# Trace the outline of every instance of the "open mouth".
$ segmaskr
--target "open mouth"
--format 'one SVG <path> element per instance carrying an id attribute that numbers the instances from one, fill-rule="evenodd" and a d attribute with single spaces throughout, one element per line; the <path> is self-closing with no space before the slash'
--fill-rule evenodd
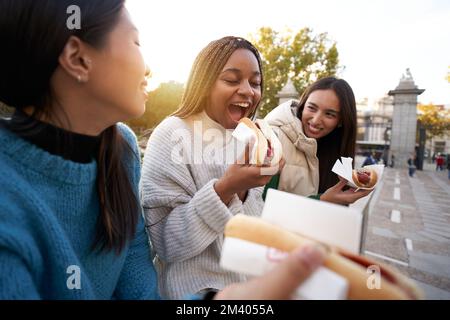
<path id="1" fill-rule="evenodd" d="M 234 103 L 229 105 L 228 110 L 230 114 L 231 119 L 236 122 L 237 122 L 244 117 L 245 117 L 251 104 L 248 102 L 241 102 L 237 103 Z"/>
<path id="2" fill-rule="evenodd" d="M 308 124 L 308 128 L 311 133 L 316 134 L 320 133 L 322 129 L 323 128 L 318 128 L 313 126 L 310 124 Z"/>

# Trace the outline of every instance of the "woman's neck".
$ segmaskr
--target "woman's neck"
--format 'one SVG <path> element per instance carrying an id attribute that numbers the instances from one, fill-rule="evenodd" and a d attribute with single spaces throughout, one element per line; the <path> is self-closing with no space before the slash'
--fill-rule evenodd
<path id="1" fill-rule="evenodd" d="M 94 116 L 87 117 L 76 113 L 66 111 L 61 108 L 51 108 L 55 110 L 52 114 L 44 113 L 35 113 L 35 108 L 31 106 L 23 109 L 22 111 L 27 115 L 34 118 L 39 121 L 69 132 L 82 135 L 95 137 L 100 135 L 108 126 L 102 125 L 101 118 Z"/>
<path id="2" fill-rule="evenodd" d="M 79 163 L 88 163 L 97 157 L 98 149 L 101 140 L 101 136 L 90 136 L 71 132 L 52 125 L 47 122 L 40 121 L 29 115 L 21 110 L 16 110 L 11 119 L 5 122 L 8 129 L 37 147 L 44 150 L 53 155 L 61 156 L 64 159 Z"/>

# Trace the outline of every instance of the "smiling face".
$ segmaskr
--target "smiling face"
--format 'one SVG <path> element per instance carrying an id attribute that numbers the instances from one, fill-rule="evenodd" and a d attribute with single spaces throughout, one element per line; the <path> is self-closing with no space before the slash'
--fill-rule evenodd
<path id="1" fill-rule="evenodd" d="M 309 96 L 304 106 L 301 120 L 304 133 L 308 137 L 318 139 L 323 137 L 329 134 L 337 127 L 340 122 L 340 105 L 339 100 L 334 90 L 329 89 L 325 90 L 317 90 L 312 92 Z"/>
<path id="2" fill-rule="evenodd" d="M 240 119 L 248 116 L 254 111 L 261 99 L 261 71 L 259 67 L 257 59 L 253 53 L 246 49 L 237 49 L 230 57 L 220 73 L 212 88 L 205 111 L 211 119 L 222 125 L 225 129 L 233 129 L 237 126 Z"/>
<path id="3" fill-rule="evenodd" d="M 91 54 L 93 62 L 93 66 L 89 81 L 87 84 L 91 93 L 102 105 L 107 106 L 108 117 L 114 118 L 115 121 L 121 121 L 140 116 L 145 110 L 145 102 L 147 98 L 146 87 L 147 86 L 146 75 L 148 72 L 142 55 L 140 50 L 139 35 L 137 30 L 131 20 L 127 10 L 122 8 L 120 20 L 109 35 L 106 46 L 100 50 L 94 50 Z"/>

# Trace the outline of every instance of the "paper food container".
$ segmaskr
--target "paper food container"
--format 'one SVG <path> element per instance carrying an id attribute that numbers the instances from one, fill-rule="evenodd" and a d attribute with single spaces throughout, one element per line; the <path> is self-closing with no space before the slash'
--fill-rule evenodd
<path id="1" fill-rule="evenodd" d="M 244 240 L 230 237 L 226 237 L 223 244 L 220 264 L 222 268 L 232 271 L 250 276 L 260 276 L 269 271 L 285 258 L 288 254 L 279 250 Z M 303 300 L 342 300 L 347 298 L 349 285 L 347 280 L 343 277 L 325 267 L 321 266 L 304 282 L 297 289 L 292 299 Z"/>
<path id="2" fill-rule="evenodd" d="M 243 123 L 239 123 L 231 135 L 244 146 L 248 144 L 250 149 L 249 152 L 249 164 L 257 164 L 256 157 L 256 153 L 257 151 L 256 146 L 257 136 L 253 130 Z M 244 159 L 243 154 L 239 155 L 237 160 Z M 241 151 L 245 152 L 245 146 Z"/>
<path id="3" fill-rule="evenodd" d="M 362 215 L 358 210 L 325 202 L 319 201 L 269 188 L 261 218 L 269 222 L 291 231 L 326 244 L 342 248 L 353 253 L 359 254 L 362 219 Z M 276 249 L 239 239 L 228 237 L 224 239 L 220 264 L 224 269 L 250 276 L 259 276 L 264 274 L 285 258 L 287 254 Z M 332 300 L 346 299 L 349 286 L 348 281 L 343 277 L 325 267 L 321 267 L 297 289 L 293 299 Z"/>
<path id="4" fill-rule="evenodd" d="M 363 168 L 373 169 L 377 173 L 378 179 L 377 183 L 371 188 L 359 187 L 354 183 L 353 178 L 353 169 L 352 165 L 353 159 L 349 157 L 341 157 L 341 160 L 337 159 L 331 171 L 348 181 L 347 185 L 348 185 L 356 189 L 356 191 L 361 190 L 371 190 L 375 188 L 378 183 L 381 179 L 384 169 L 384 165 L 376 165 L 378 164 L 365 166 Z"/>
<path id="5" fill-rule="evenodd" d="M 361 240 L 362 222 L 362 215 L 360 211 L 352 208 L 313 199 L 269 188 L 267 194 L 261 218 L 288 230 L 297 233 L 326 244 L 339 247 L 355 254 L 359 254 Z"/>

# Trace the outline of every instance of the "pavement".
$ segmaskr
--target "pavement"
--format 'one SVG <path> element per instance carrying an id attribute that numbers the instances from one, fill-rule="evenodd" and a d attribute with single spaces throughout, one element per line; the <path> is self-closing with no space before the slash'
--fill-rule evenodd
<path id="1" fill-rule="evenodd" d="M 450 182 L 447 171 L 435 171 L 434 166 L 427 164 L 423 171 L 416 171 L 415 177 L 408 177 L 408 169 L 385 168 L 382 180 L 374 193 L 369 208 L 366 236 L 363 251 L 367 256 L 393 266 L 406 275 L 415 280 L 418 285 L 423 289 L 426 299 L 440 299 L 450 300 Z"/>

